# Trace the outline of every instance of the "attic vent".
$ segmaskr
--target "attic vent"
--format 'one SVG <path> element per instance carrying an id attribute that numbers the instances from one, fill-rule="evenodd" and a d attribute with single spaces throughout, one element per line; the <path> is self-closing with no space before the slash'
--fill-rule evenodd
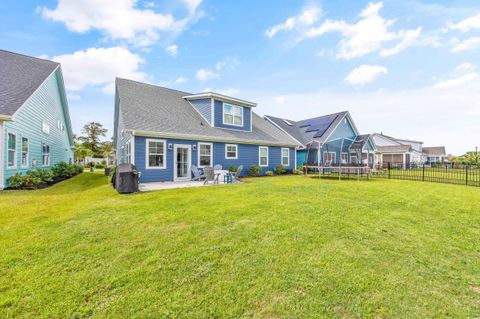
<path id="1" fill-rule="evenodd" d="M 292 124 L 287 120 L 283 119 L 283 120 L 287 125 L 292 126 Z"/>

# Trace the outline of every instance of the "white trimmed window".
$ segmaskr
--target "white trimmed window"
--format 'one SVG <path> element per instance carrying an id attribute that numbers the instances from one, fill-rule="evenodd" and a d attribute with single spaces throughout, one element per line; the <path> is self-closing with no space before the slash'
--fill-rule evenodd
<path id="1" fill-rule="evenodd" d="M 162 169 L 166 168 L 166 143 L 164 140 L 146 139 L 146 153 L 147 151 L 146 158 L 147 162 L 146 163 L 146 168 Z M 129 147 L 130 149 L 130 143 L 128 143 Z"/>
<path id="2" fill-rule="evenodd" d="M 282 148 L 281 151 L 281 164 L 284 166 L 289 166 L 289 148 Z"/>
<path id="3" fill-rule="evenodd" d="M 131 163 L 131 142 L 129 141 L 130 142 L 126 143 L 124 153 L 125 151 L 125 163 Z"/>
<path id="4" fill-rule="evenodd" d="M 49 145 L 45 144 L 42 144 L 42 165 L 45 166 L 49 166 L 50 164 L 50 149 Z"/>
<path id="5" fill-rule="evenodd" d="M 226 144 L 225 147 L 225 158 L 228 159 L 238 159 L 238 145 L 234 144 Z"/>
<path id="6" fill-rule="evenodd" d="M 268 155 L 269 151 L 268 147 L 264 146 L 260 146 L 259 149 L 259 166 L 264 167 L 268 166 Z"/>
<path id="7" fill-rule="evenodd" d="M 238 126 L 243 126 L 243 107 L 225 103 L 223 105 L 223 124 Z"/>
<path id="8" fill-rule="evenodd" d="M 357 156 L 355 155 L 351 155 L 350 158 L 351 156 L 351 161 L 353 164 L 357 164 L 358 160 Z"/>
<path id="9" fill-rule="evenodd" d="M 347 164 L 348 162 L 348 153 L 344 152 L 342 152 L 341 155 L 341 163 L 343 164 Z"/>
<path id="10" fill-rule="evenodd" d="M 336 163 L 336 153 L 334 152 L 330 152 L 324 151 L 323 156 L 323 163 L 325 164 L 329 164 Z"/>
<path id="11" fill-rule="evenodd" d="M 205 167 L 212 166 L 213 158 L 213 144 L 211 143 L 198 143 L 198 167 Z"/>
<path id="12" fill-rule="evenodd" d="M 17 152 L 16 147 L 16 135 L 12 133 L 8 133 L 7 148 L 8 148 L 7 163 L 7 167 L 12 168 L 16 167 Z"/>
<path id="13" fill-rule="evenodd" d="M 50 125 L 47 123 L 42 121 L 42 132 L 46 134 L 50 134 Z"/>
<path id="14" fill-rule="evenodd" d="M 29 142 L 28 138 L 24 137 L 22 137 L 22 145 L 21 162 L 21 166 L 24 167 L 28 167 L 29 165 Z"/>

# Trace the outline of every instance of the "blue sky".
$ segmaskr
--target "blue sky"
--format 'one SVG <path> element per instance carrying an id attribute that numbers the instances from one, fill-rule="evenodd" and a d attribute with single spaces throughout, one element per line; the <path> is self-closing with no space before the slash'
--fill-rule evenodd
<path id="1" fill-rule="evenodd" d="M 349 109 L 361 133 L 381 132 L 397 137 L 421 140 L 427 145 L 447 145 L 447 152 L 459 154 L 480 144 L 480 3 L 476 1 L 419 1 L 409 0 L 361 1 L 235 1 L 181 0 L 173 1 L 87 0 L 11 1 L 0 2 L 0 47 L 7 50 L 52 59 L 62 63 L 74 129 L 77 134 L 86 121 L 99 121 L 111 130 L 113 123 L 113 83 L 115 76 L 133 79 L 195 93 L 210 90 L 258 102 L 257 113 L 274 115 L 296 120 Z"/>

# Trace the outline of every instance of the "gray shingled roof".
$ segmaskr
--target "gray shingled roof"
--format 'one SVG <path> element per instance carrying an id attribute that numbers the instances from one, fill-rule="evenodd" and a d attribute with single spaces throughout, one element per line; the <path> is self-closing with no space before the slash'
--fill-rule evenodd
<path id="1" fill-rule="evenodd" d="M 337 126 L 338 124 L 348 113 L 347 111 L 331 114 L 303 120 L 299 121 L 295 121 L 271 116 L 265 116 L 273 122 L 279 127 L 286 132 L 291 136 L 304 145 L 308 144 L 314 140 L 320 143 L 323 143 Z M 323 119 L 328 117 L 332 118 L 328 126 L 328 129 L 319 137 L 315 137 L 317 131 L 309 131 L 309 127 L 304 125 L 309 122 Z"/>
<path id="2" fill-rule="evenodd" d="M 27 56 L 3 50 L 0 50 L 0 115 L 12 116 L 26 101 L 44 81 L 58 66 L 59 64 L 55 62 Z"/>
<path id="3" fill-rule="evenodd" d="M 180 135 L 194 136 L 198 139 L 207 138 L 243 142 L 253 142 L 280 145 L 298 145 L 298 143 L 266 120 L 252 112 L 252 132 L 222 129 L 211 127 L 183 96 L 192 95 L 189 93 L 124 79 L 116 78 L 116 93 L 119 100 L 119 111 L 123 117 L 125 130 L 130 130 Z"/>
<path id="4" fill-rule="evenodd" d="M 423 147 L 423 149 L 422 149 L 425 154 L 435 156 L 445 156 L 446 154 L 446 150 L 444 146 L 439 146 L 435 147 Z"/>

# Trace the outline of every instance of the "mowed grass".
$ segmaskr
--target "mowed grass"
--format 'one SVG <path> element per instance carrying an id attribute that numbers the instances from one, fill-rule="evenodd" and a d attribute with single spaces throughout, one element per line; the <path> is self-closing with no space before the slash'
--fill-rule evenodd
<path id="1" fill-rule="evenodd" d="M 40 191 L 6 191 L 0 194 L 0 318 L 80 318 L 84 317 L 135 318 L 453 318 L 475 318 L 480 316 L 480 189 L 472 187 L 392 180 L 327 180 L 295 176 L 249 179 L 245 184 L 171 190 L 120 196 L 108 186 L 106 178 L 99 174 L 85 173 L 72 179 Z"/>

